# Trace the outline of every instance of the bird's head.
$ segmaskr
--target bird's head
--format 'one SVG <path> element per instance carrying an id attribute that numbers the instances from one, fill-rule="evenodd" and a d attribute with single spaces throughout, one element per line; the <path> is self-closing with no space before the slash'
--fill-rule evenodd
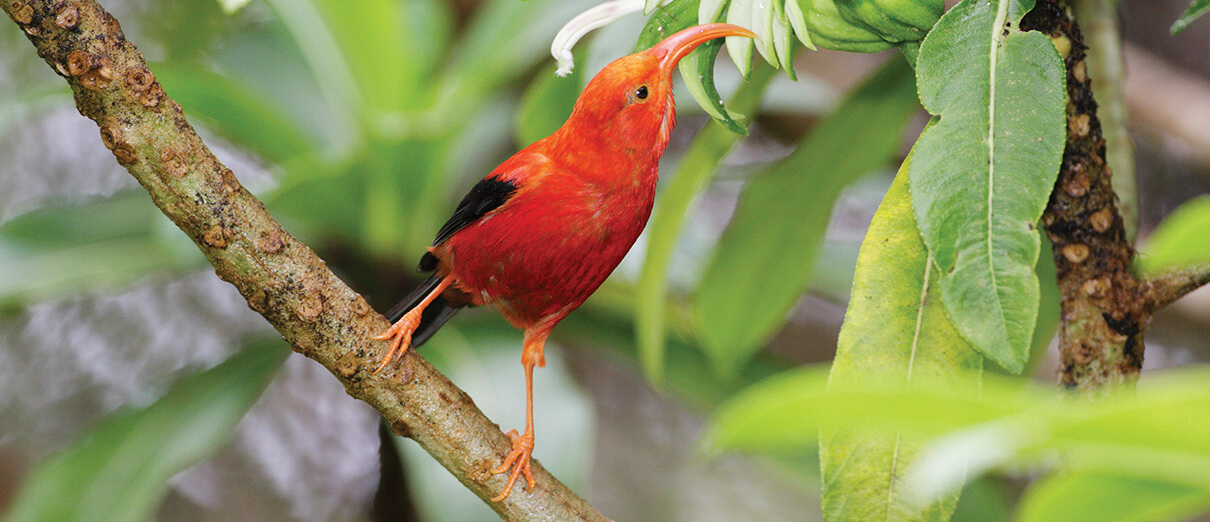
<path id="1" fill-rule="evenodd" d="M 623 149 L 634 147 L 644 150 L 656 149 L 661 154 L 674 124 L 675 112 L 672 89 L 673 72 L 680 60 L 702 44 L 712 39 L 729 36 L 756 37 L 751 31 L 731 24 L 716 23 L 687 28 L 672 35 L 650 48 L 614 61 L 601 70 L 589 83 L 579 98 L 564 130 L 581 135 L 589 135 Z"/>

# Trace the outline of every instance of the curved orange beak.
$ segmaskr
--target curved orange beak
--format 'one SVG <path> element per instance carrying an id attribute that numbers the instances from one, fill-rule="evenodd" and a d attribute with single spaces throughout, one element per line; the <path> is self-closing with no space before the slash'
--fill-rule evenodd
<path id="1" fill-rule="evenodd" d="M 670 71 L 677 63 L 700 45 L 712 39 L 729 36 L 743 36 L 756 39 L 756 34 L 739 26 L 723 23 L 713 23 L 686 28 L 672 35 L 652 47 L 651 51 L 662 57 L 660 61 L 660 68 Z"/>

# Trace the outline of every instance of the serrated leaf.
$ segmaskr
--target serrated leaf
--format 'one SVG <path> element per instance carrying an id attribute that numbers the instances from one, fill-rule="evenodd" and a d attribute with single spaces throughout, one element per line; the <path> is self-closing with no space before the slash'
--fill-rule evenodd
<path id="1" fill-rule="evenodd" d="M 1173 24 L 1170 28 L 1170 33 L 1175 35 L 1183 31 L 1192 23 L 1210 10 L 1210 0 L 1192 0 L 1191 4 L 1186 10 Z"/>
<path id="2" fill-rule="evenodd" d="M 962 379 L 973 389 L 979 385 L 982 358 L 954 327 L 940 298 L 939 273 L 919 235 L 908 187 L 909 156 L 885 197 L 870 226 L 860 252 L 849 305 L 841 331 L 831 374 L 832 386 L 858 386 L 869 379 L 907 387 L 927 383 L 954 383 L 953 379 Z M 955 488 L 924 505 L 904 495 L 906 488 L 898 487 L 896 481 L 917 458 L 922 440 L 910 434 L 833 429 L 820 431 L 820 451 L 823 480 L 823 510 L 826 520 L 946 520 L 954 511 L 961 488 Z"/>
<path id="3" fill-rule="evenodd" d="M 167 491 L 167 480 L 175 474 L 214 453 L 227 441 L 238 422 L 256 401 L 290 351 L 278 340 L 252 343 L 231 359 L 209 370 L 182 379 L 160 399 L 147 407 L 110 416 L 97 425 L 79 441 L 39 465 L 25 481 L 5 516 L 8 522 L 55 520 L 124 521 L 149 519 Z"/>
<path id="4" fill-rule="evenodd" d="M 1144 273 L 1154 274 L 1166 269 L 1201 264 L 1210 263 L 1210 242 L 1205 241 L 1206 230 L 1210 229 L 1210 196 L 1202 196 L 1184 203 L 1164 219 L 1147 240 L 1138 258 L 1138 264 Z"/>
<path id="5" fill-rule="evenodd" d="M 1098 472 L 1083 472 L 1051 475 L 1033 483 L 1022 498 L 1015 520 L 1023 522 L 1081 522 L 1091 520 L 1137 521 L 1142 522 L 1160 520 L 1185 520 L 1193 518 L 1210 506 L 1210 491 L 1187 485 Z"/>
<path id="6" fill-rule="evenodd" d="M 700 106 L 721 125 L 738 135 L 747 135 L 747 129 L 735 119 L 724 106 L 714 81 L 714 66 L 719 51 L 723 44 L 721 39 L 715 39 L 700 45 L 697 49 L 681 60 L 678 66 L 687 88 Z M 693 15 L 703 6 L 696 0 L 677 0 L 664 7 L 651 16 L 641 32 L 636 49 L 640 50 L 649 48 L 674 33 L 697 24 L 701 20 Z M 710 23 L 721 20 L 725 9 L 726 1 L 722 1 L 716 6 L 707 9 L 715 12 L 717 18 L 701 23 Z"/>
<path id="7" fill-rule="evenodd" d="M 640 363 L 649 381 L 660 382 L 664 360 L 665 312 L 668 285 L 667 272 L 674 248 L 691 203 L 704 188 L 719 162 L 739 139 L 739 135 L 716 126 L 708 126 L 697 135 L 684 153 L 670 183 L 665 186 L 645 232 L 648 236 L 648 248 L 636 288 L 636 335 L 638 339 Z M 775 69 L 760 65 L 747 83 L 742 84 L 730 102 L 742 110 L 754 110 Z"/>
<path id="8" fill-rule="evenodd" d="M 959 330 L 986 356 L 1012 372 L 1024 369 L 1038 308 L 1038 282 L 1032 269 L 1038 257 L 1040 239 L 1034 225 L 1044 209 L 1056 177 L 1064 144 L 1065 70 L 1056 49 L 1044 34 L 1017 31 L 1020 19 L 1034 4 L 1028 0 L 1000 0 L 996 2 L 966 0 L 945 14 L 923 42 L 917 62 L 917 78 L 921 102 L 938 121 L 920 136 L 910 172 L 912 197 L 922 234 L 941 271 L 941 288 L 946 307 Z"/>
<path id="9" fill-rule="evenodd" d="M 755 178 L 745 187 L 733 219 L 721 239 L 716 253 L 699 281 L 694 306 L 695 326 L 700 342 L 720 375 L 732 375 L 784 321 L 785 314 L 796 303 L 809 279 L 835 200 L 843 188 L 859 177 L 886 166 L 900 149 L 905 124 L 919 109 L 912 71 L 903 60 L 895 60 L 867 78 L 838 108 L 805 137 L 792 154 Z"/>

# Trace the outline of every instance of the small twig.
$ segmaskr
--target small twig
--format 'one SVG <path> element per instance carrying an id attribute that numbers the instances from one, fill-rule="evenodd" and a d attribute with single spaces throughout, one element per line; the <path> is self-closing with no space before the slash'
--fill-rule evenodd
<path id="1" fill-rule="evenodd" d="M 169 99 L 133 44 L 127 42 L 117 21 L 93 0 L 3 0 L 0 7 L 17 23 L 50 66 L 70 83 L 80 113 L 98 123 L 103 143 L 150 194 L 155 204 L 200 247 L 220 277 L 237 287 L 252 309 L 264 316 L 298 352 L 319 362 L 341 380 L 350 395 L 377 408 L 395 432 L 414 439 L 476 495 L 487 500 L 504 485 L 504 477 L 489 473 L 512 448 L 507 438 L 481 413 L 470 398 L 419 356 L 409 354 L 394 370 L 376 378 L 369 373 L 386 345 L 371 338 L 388 327 L 387 321 L 369 307 L 364 299 L 338 279 L 312 251 L 285 231 L 200 140 L 176 103 Z M 487 504 L 507 519 L 598 520 L 606 518 L 534 462 L 537 486 L 532 494 L 517 490 L 503 502 Z"/>
<path id="2" fill-rule="evenodd" d="M 1157 310 L 1174 302 L 1185 295 L 1205 285 L 1210 283 L 1210 264 L 1204 264 L 1179 268 L 1154 275 L 1146 280 L 1148 287 L 1148 296 L 1147 307 L 1152 310 Z"/>

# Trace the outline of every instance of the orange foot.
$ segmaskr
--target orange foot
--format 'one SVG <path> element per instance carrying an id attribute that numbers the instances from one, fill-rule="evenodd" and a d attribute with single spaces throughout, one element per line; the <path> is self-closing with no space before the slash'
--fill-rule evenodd
<path id="1" fill-rule="evenodd" d="M 520 475 L 524 473 L 528 487 L 527 491 L 532 491 L 536 484 L 531 471 L 531 457 L 534 446 L 534 436 L 530 430 L 523 435 L 518 435 L 514 428 L 507 433 L 512 443 L 512 450 L 500 466 L 492 471 L 493 475 L 507 472 L 511 469 L 508 481 L 502 492 L 490 500 L 497 503 L 508 497 L 514 484 Z"/>
<path id="2" fill-rule="evenodd" d="M 385 332 L 373 339 L 380 340 L 393 340 L 387 353 L 378 367 L 374 370 L 373 374 L 377 374 L 398 356 L 402 356 L 408 350 L 413 333 L 420 323 L 421 314 L 414 309 L 405 314 L 400 320 L 396 322 Z"/>

